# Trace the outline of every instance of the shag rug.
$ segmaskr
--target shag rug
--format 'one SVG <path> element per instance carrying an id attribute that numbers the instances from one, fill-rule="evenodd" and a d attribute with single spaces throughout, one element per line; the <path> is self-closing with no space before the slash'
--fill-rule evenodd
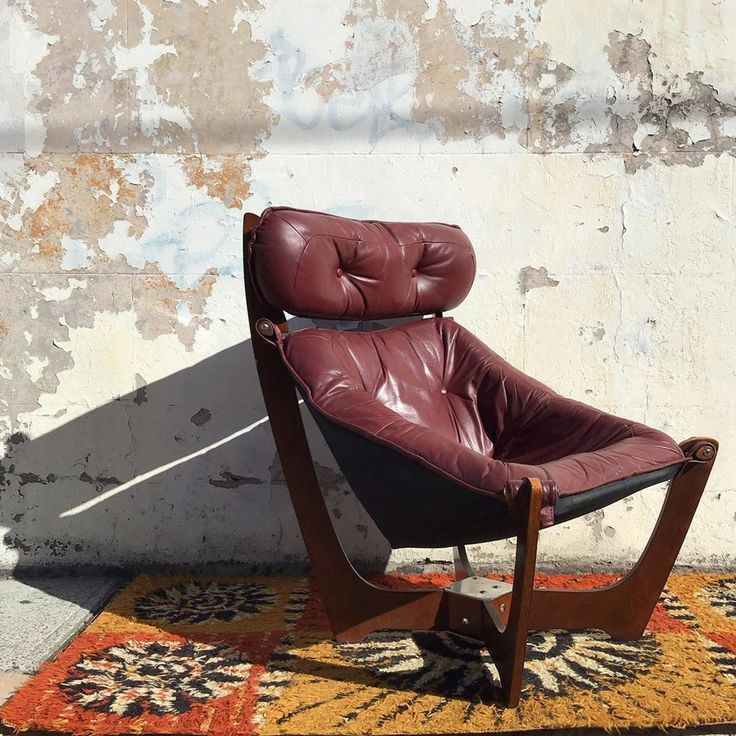
<path id="1" fill-rule="evenodd" d="M 522 704 L 514 711 L 498 704 L 497 674 L 487 652 L 451 635 L 423 632 L 378 632 L 360 643 L 338 644 L 332 640 L 319 596 L 311 580 L 284 577 L 144 576 L 135 579 L 83 633 L 0 708 L 0 718 L 8 728 L 80 734 L 294 734 L 343 734 L 478 733 L 586 727 L 613 729 L 736 722 L 736 575 L 673 575 L 642 640 L 633 643 L 614 642 L 602 633 L 537 632 L 529 637 Z M 594 588 L 613 581 L 607 575 L 539 576 L 538 585 Z M 450 576 L 434 575 L 381 579 L 394 586 L 448 584 Z"/>

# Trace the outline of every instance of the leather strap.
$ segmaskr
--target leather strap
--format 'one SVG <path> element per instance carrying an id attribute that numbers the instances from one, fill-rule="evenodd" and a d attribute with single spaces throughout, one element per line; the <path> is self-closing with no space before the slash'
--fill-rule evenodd
<path id="1" fill-rule="evenodd" d="M 267 318 L 259 318 L 256 322 L 255 327 L 257 334 L 268 343 L 273 346 L 280 346 L 283 342 L 283 331 L 289 331 L 285 322 L 281 325 L 277 325 Z"/>
<path id="2" fill-rule="evenodd" d="M 542 487 L 542 507 L 540 513 L 540 528 L 546 528 L 554 525 L 554 508 L 559 498 L 559 489 L 557 485 L 554 481 L 548 481 L 540 480 Z M 516 500 L 519 493 L 524 484 L 529 482 L 528 477 L 520 480 L 507 481 L 504 487 L 504 496 L 510 508 L 512 515 L 518 514 L 518 504 Z"/>

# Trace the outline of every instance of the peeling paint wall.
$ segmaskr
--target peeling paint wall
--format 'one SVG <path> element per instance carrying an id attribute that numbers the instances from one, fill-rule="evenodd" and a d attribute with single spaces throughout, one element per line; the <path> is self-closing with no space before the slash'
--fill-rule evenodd
<path id="1" fill-rule="evenodd" d="M 475 289 L 455 316 L 511 361 L 568 396 L 662 428 L 677 438 L 710 433 L 723 441 L 720 459 L 679 562 L 695 566 L 736 564 L 736 487 L 729 477 L 736 460 L 736 223 L 734 156 L 736 152 L 736 4 L 730 2 L 533 0 L 341 0 L 330 3 L 236 0 L 0 0 L 0 440 L 0 566 L 160 564 L 230 561 L 258 566 L 301 563 L 304 553 L 259 394 L 247 334 L 239 235 L 242 212 L 278 203 L 386 219 L 439 219 L 461 224 L 477 247 L 479 271 Z M 655 521 L 664 491 L 653 489 L 542 535 L 543 565 L 621 567 L 636 557 Z M 320 480 L 336 523 L 352 556 L 397 567 L 450 558 L 447 550 L 389 552 L 315 432 L 311 431 Z M 511 542 L 472 549 L 476 559 L 509 563 Z"/>

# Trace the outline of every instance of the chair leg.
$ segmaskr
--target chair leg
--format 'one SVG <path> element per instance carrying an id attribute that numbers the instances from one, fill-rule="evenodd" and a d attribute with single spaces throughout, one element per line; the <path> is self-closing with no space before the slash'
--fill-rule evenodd
<path id="1" fill-rule="evenodd" d="M 532 596 L 539 528 L 539 519 L 543 495 L 540 480 L 530 478 L 522 486 L 514 502 L 514 511 L 519 518 L 513 585 L 476 576 L 466 558 L 460 562 L 462 570 L 470 576 L 469 580 L 463 578 L 445 589 L 447 597 L 447 630 L 486 645 L 498 670 L 503 699 L 508 707 L 516 707 L 519 702 Z"/>
<path id="2" fill-rule="evenodd" d="M 507 621 L 503 631 L 499 631 L 495 624 L 489 628 L 488 645 L 500 676 L 502 694 L 508 707 L 516 707 L 519 702 L 528 631 L 530 618 L 539 529 L 539 521 L 542 499 L 542 487 L 539 480 L 531 479 L 527 485 L 527 493 L 521 501 L 522 524 L 517 540 L 513 587 Z M 494 618 L 495 609 L 487 604 L 490 617 Z"/>
<path id="3" fill-rule="evenodd" d="M 694 438 L 680 444 L 683 450 L 692 460 L 672 479 L 657 523 L 647 546 L 636 566 L 624 577 L 614 584 L 600 589 L 577 591 L 542 589 L 534 590 L 532 598 L 530 629 L 602 629 L 618 640 L 634 640 L 642 635 L 673 567 L 698 505 L 716 457 L 718 446 L 717 441 L 709 438 Z"/>

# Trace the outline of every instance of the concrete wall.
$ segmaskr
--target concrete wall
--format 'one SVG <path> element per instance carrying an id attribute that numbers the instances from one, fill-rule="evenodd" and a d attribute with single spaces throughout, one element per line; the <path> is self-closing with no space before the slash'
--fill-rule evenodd
<path id="1" fill-rule="evenodd" d="M 677 438 L 710 433 L 724 442 L 714 476 L 680 559 L 690 565 L 736 564 L 736 428 L 736 228 L 734 165 L 736 146 L 736 2 L 677 0 L 337 0 L 326 2 L 235 0 L 0 0 L 0 398 L 5 456 L 0 467 L 1 566 L 300 562 L 303 550 L 264 414 L 247 337 L 239 234 L 242 211 L 286 204 L 360 217 L 444 220 L 461 224 L 478 248 L 479 274 L 472 294 L 455 315 L 510 361 L 567 395 L 664 429 Z M 542 558 L 548 566 L 623 565 L 639 554 L 663 498 L 659 488 L 542 535 Z M 352 554 L 394 565 L 449 558 L 447 550 L 389 552 L 371 522 L 356 505 L 320 439 L 314 446 L 329 506 Z M 472 550 L 477 557 L 509 560 L 508 543 Z"/>

